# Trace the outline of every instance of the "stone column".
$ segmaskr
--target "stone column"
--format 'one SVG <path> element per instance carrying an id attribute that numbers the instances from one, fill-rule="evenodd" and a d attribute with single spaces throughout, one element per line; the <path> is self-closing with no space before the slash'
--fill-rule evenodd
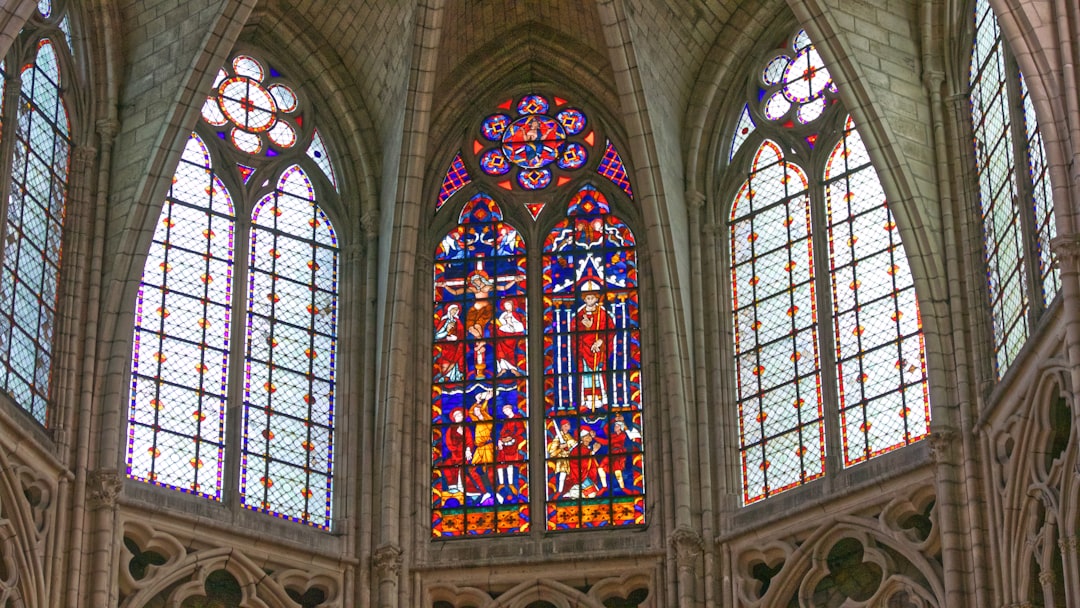
<path id="1" fill-rule="evenodd" d="M 384 544 L 377 549 L 372 557 L 372 562 L 375 572 L 378 588 L 378 608 L 398 608 L 398 596 L 397 592 L 403 559 L 403 550 L 395 544 Z"/>
<path id="2" fill-rule="evenodd" d="M 87 605 L 96 606 L 116 606 L 116 600 L 111 582 L 116 580 L 113 558 L 115 553 L 114 531 L 118 497 L 123 487 L 123 479 L 118 469 L 98 469 L 91 473 L 87 482 L 87 502 L 92 515 L 94 537 L 91 561 L 90 599 Z"/>
<path id="3" fill-rule="evenodd" d="M 696 570 L 697 561 L 703 550 L 703 542 L 698 532 L 686 527 L 679 527 L 670 535 L 669 544 L 675 560 L 677 569 L 678 598 L 679 608 L 693 608 L 696 604 L 696 596 L 695 591 L 697 579 Z"/>

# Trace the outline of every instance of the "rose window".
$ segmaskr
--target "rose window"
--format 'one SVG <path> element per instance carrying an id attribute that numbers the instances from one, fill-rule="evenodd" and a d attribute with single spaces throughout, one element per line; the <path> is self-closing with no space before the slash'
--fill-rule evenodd
<path id="1" fill-rule="evenodd" d="M 277 155 L 273 148 L 290 149 L 297 141 L 296 128 L 301 124 L 301 117 L 292 115 L 297 111 L 297 96 L 290 87 L 280 83 L 265 84 L 267 73 L 260 62 L 246 55 L 238 55 L 231 63 L 219 71 L 213 86 L 214 94 L 208 97 L 202 109 L 202 116 L 210 124 L 221 129 L 220 134 L 224 139 L 226 132 L 228 138 L 237 149 L 248 154 L 258 154 L 264 151 L 267 156 Z M 274 77 L 279 75 L 271 69 L 269 76 Z"/>
<path id="2" fill-rule="evenodd" d="M 498 185 L 506 189 L 513 189 L 515 184 L 523 190 L 532 191 L 544 189 L 555 179 L 559 185 L 570 179 L 561 173 L 577 170 L 584 166 L 588 158 L 587 146 L 594 145 L 596 135 L 591 131 L 585 134 L 587 121 L 583 112 L 574 108 L 564 108 L 567 102 L 555 96 L 550 102 L 546 97 L 534 94 L 522 97 L 516 104 L 511 99 L 498 106 L 500 111 L 485 118 L 480 125 L 481 139 L 474 140 L 474 148 L 481 171 L 492 176 L 514 175 Z"/>
<path id="3" fill-rule="evenodd" d="M 778 121 L 792 115 L 801 124 L 808 124 L 821 116 L 832 101 L 828 94 L 835 94 L 837 89 L 821 57 L 804 30 L 800 30 L 793 39 L 791 49 L 778 55 L 768 62 L 761 75 L 761 81 L 764 86 L 762 112 L 769 120 Z M 794 126 L 790 119 L 785 126 Z"/>

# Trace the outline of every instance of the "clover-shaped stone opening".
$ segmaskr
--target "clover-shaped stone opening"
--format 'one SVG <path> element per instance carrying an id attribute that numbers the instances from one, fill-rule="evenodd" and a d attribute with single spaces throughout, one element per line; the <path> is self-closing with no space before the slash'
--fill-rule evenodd
<path id="1" fill-rule="evenodd" d="M 239 608 L 243 599 L 243 593 L 239 584 L 233 576 L 223 569 L 212 572 L 207 578 L 204 587 L 206 592 L 206 596 L 196 596 L 185 599 L 180 608 Z"/>
<path id="2" fill-rule="evenodd" d="M 814 591 L 812 605 L 833 608 L 841 606 L 847 598 L 857 601 L 865 601 L 871 598 L 880 586 L 883 574 L 881 568 L 875 563 L 863 561 L 864 548 L 860 542 L 852 538 L 844 538 L 837 542 L 830 550 L 825 560 L 830 574 L 820 581 Z"/>
<path id="3" fill-rule="evenodd" d="M 760 598 L 764 597 L 770 588 L 772 581 L 784 566 L 785 562 L 781 561 L 774 566 L 771 566 L 764 562 L 758 562 L 753 565 L 750 570 L 750 574 L 753 579 L 759 581 L 760 585 L 756 595 Z"/>
<path id="4" fill-rule="evenodd" d="M 312 587 L 302 593 L 292 588 L 287 588 L 286 591 L 290 598 L 303 608 L 315 608 L 327 600 L 326 591 L 318 587 Z"/>
<path id="5" fill-rule="evenodd" d="M 125 546 L 132 555 L 132 557 L 128 565 L 128 569 L 133 579 L 137 581 L 145 578 L 151 566 L 159 566 L 165 564 L 167 560 L 164 556 L 157 552 L 153 551 L 143 551 L 132 538 L 124 536 L 123 541 Z"/>
<path id="6" fill-rule="evenodd" d="M 633 590 L 624 597 L 617 597 L 604 600 L 603 605 L 607 608 L 636 608 L 642 604 L 647 598 L 649 594 L 648 589 L 644 588 L 639 588 Z"/>

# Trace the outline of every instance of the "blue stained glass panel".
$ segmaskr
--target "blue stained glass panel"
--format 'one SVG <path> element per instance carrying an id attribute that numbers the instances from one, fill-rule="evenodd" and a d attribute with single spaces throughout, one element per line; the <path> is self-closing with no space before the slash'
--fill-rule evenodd
<path id="1" fill-rule="evenodd" d="M 481 193 L 466 202 L 458 221 L 435 250 L 432 367 L 432 537 L 441 538 L 478 535 L 522 534 L 529 531 L 528 419 L 526 269 L 526 253 L 523 238 L 511 224 L 504 222 L 501 207 L 489 196 Z"/>
<path id="2" fill-rule="evenodd" d="M 590 185 L 576 193 L 568 208 L 568 217 L 555 226 L 545 239 L 543 260 L 545 439 L 547 480 L 546 487 L 546 513 L 548 530 L 643 525 L 645 492 L 642 425 L 641 356 L 638 309 L 636 259 L 633 233 L 621 220 L 609 214 L 610 206 L 603 194 Z"/>

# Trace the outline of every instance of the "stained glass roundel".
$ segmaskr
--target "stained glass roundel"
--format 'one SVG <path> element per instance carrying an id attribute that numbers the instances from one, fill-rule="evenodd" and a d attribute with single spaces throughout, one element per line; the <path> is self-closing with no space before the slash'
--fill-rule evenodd
<path id="1" fill-rule="evenodd" d="M 534 191 L 545 189 L 553 182 L 562 185 L 567 181 L 565 174 L 554 180 L 556 173 L 575 171 L 584 167 L 588 158 L 588 149 L 596 145 L 596 133 L 588 127 L 587 116 L 580 110 L 570 106 L 563 98 L 531 94 L 517 99 L 506 100 L 491 114 L 481 121 L 478 136 L 472 145 L 481 171 L 492 176 L 509 175 L 507 180 L 498 184 L 501 188 Z"/>
<path id="2" fill-rule="evenodd" d="M 537 169 L 551 164 L 559 155 L 559 145 L 567 137 L 560 124 L 547 116 L 539 115 L 528 115 L 513 122 L 506 130 L 502 138 L 502 151 L 511 162 L 525 169 Z"/>
<path id="3" fill-rule="evenodd" d="M 214 92 L 203 105 L 202 116 L 207 123 L 216 127 L 229 129 L 229 140 L 241 151 L 252 155 L 260 153 L 271 143 L 281 149 L 291 148 L 297 141 L 296 128 L 284 120 L 284 114 L 294 113 L 298 104 L 298 98 L 291 88 L 278 83 L 267 85 L 264 81 L 266 71 L 260 61 L 245 55 L 239 55 L 229 65 L 233 71 L 231 75 L 224 70 L 220 70 L 214 84 Z M 277 76 L 271 69 L 271 76 Z M 269 141 L 264 140 L 264 133 Z M 268 155 L 274 152 L 267 150 Z"/>
<path id="4" fill-rule="evenodd" d="M 836 87 L 822 58 L 803 30 L 793 38 L 791 47 L 781 54 L 771 59 L 761 73 L 761 82 L 765 87 L 763 113 L 771 120 L 779 120 L 787 116 L 791 108 L 795 108 L 795 118 L 802 124 L 808 124 L 822 115 L 827 104 L 825 97 L 826 93 L 836 93 Z"/>

